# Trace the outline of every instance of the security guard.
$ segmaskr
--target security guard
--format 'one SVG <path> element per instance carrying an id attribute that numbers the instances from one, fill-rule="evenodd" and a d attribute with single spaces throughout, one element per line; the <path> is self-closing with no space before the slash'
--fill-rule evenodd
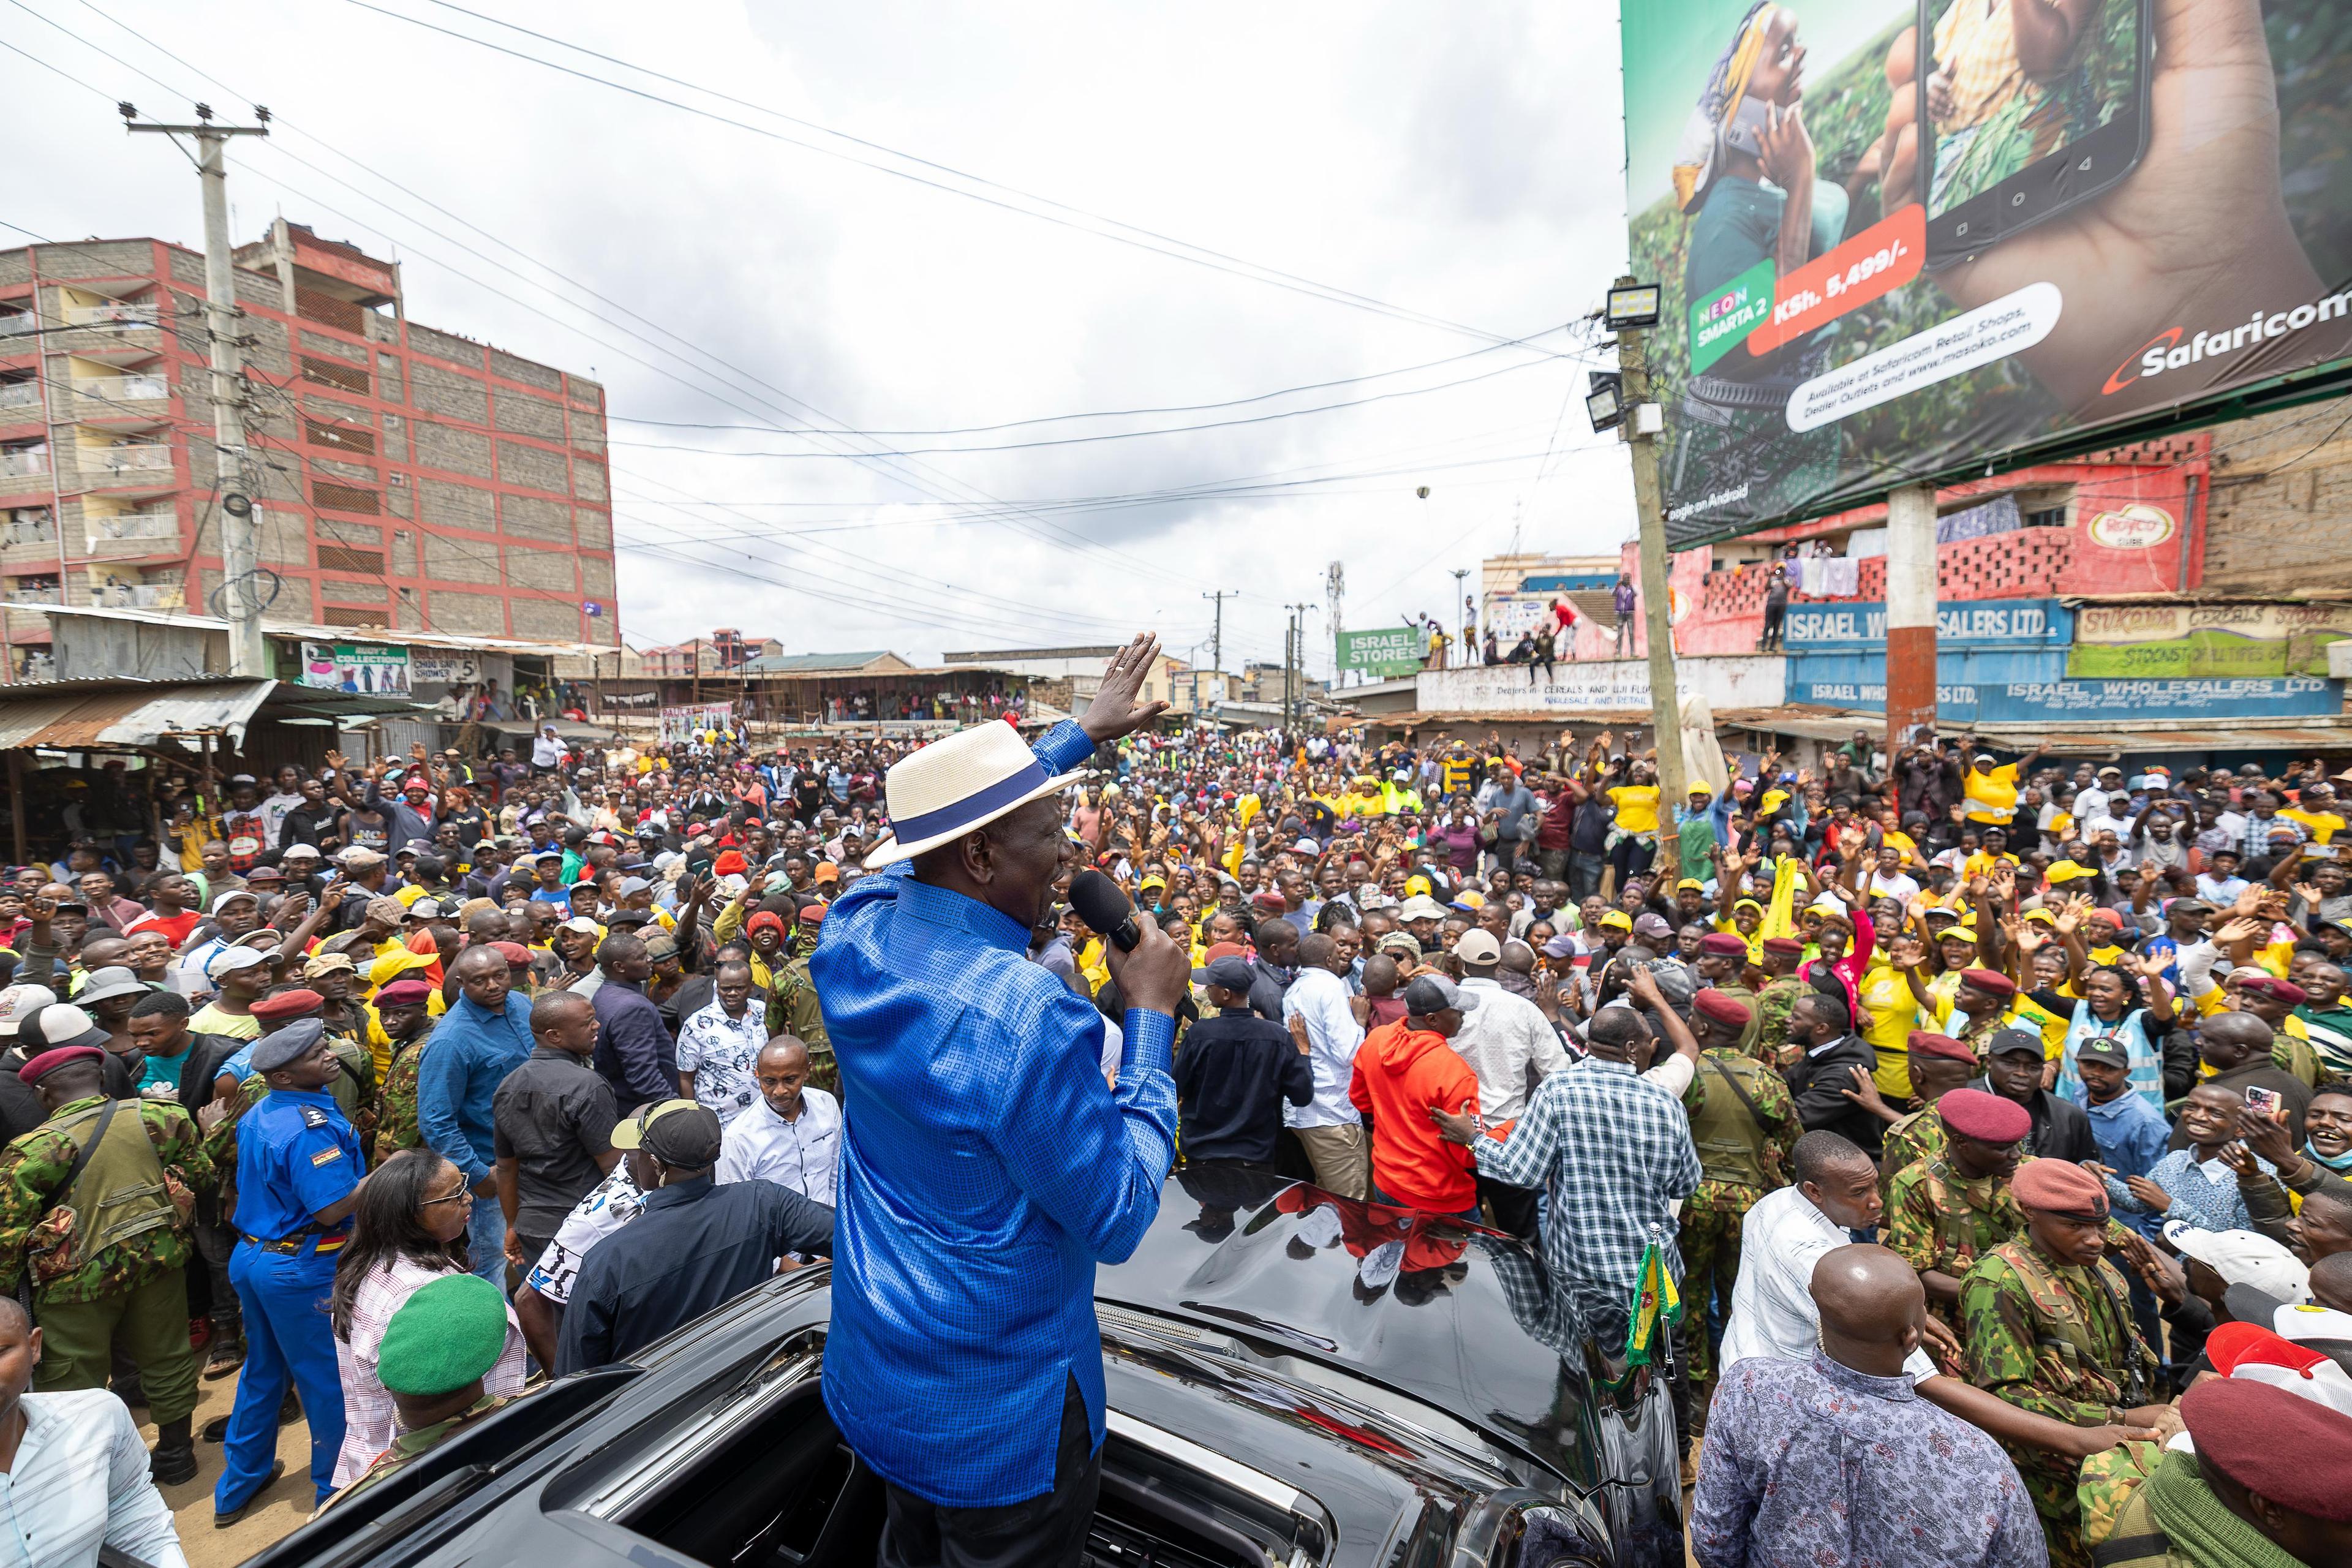
<path id="1" fill-rule="evenodd" d="M 2081 1427 L 2153 1425 L 2159 1415 L 2158 1360 L 2134 1326 L 2125 1279 L 2104 1256 L 2109 1226 L 2107 1196 L 2100 1180 L 2064 1160 L 2039 1159 L 2021 1163 L 2011 1183 L 2011 1194 L 2025 1222 L 2024 1233 L 1985 1252 L 1960 1282 L 1959 1316 L 1969 1382 L 2027 1411 Z M 2043 1523 L 2053 1568 L 2091 1568 L 2092 1558 L 2081 1531 L 2079 1459 L 2005 1441 Z M 2168 1278 L 2154 1282 L 2169 1305 L 2179 1304 L 2180 1284 Z"/>
<path id="2" fill-rule="evenodd" d="M 278 1412 L 291 1377 L 310 1429 L 315 1500 L 325 1500 L 346 1426 L 328 1305 L 337 1254 L 347 1240 L 362 1164 L 359 1134 L 325 1089 L 341 1070 L 320 1020 L 306 1017 L 262 1038 L 251 1062 L 270 1090 L 238 1123 L 236 1226 L 239 1237 L 228 1270 L 243 1307 L 248 1348 L 225 1444 L 226 1467 L 215 1489 L 215 1525 L 234 1524 L 284 1470 L 277 1459 Z"/>
<path id="3" fill-rule="evenodd" d="M 1802 1129 L 1784 1080 L 1755 1060 L 1743 1044 L 1755 1026 L 1752 1007 L 1726 987 L 1710 986 L 1696 992 L 1690 1022 L 1701 1047 L 1697 1070 L 1683 1100 L 1702 1167 L 1702 1180 L 1681 1209 L 1678 1241 L 1685 1268 L 1683 1293 L 1691 1321 L 1704 1322 L 1710 1301 L 1718 1298 L 1727 1315 L 1739 1270 L 1742 1222 L 1748 1208 L 1768 1193 L 1788 1184 L 1789 1159 Z M 1690 1345 L 1689 1377 L 1697 1387 L 1713 1387 L 1713 1354 L 1705 1333 L 1694 1333 Z M 1693 1430 L 1704 1429 L 1703 1410 Z"/>
<path id="4" fill-rule="evenodd" d="M 17 1075 L 38 1092 L 49 1120 L 0 1151 L 0 1285 L 13 1293 L 27 1273 L 46 1345 L 35 1377 L 41 1392 L 106 1387 L 111 1341 L 137 1365 L 159 1433 L 150 1473 L 166 1485 L 194 1479 L 197 1467 L 191 1432 L 199 1364 L 189 1342 L 184 1270 L 192 1252 L 194 1194 L 211 1184 L 211 1167 L 189 1115 L 168 1100 L 111 1100 L 103 1093 L 104 1035 L 76 1007 L 59 1003 L 41 1010 L 47 1023 L 77 1028 L 81 1037 L 33 1057 Z"/>
<path id="5" fill-rule="evenodd" d="M 1992 1248 L 2017 1237 L 2024 1224 L 2009 1188 L 2032 1125 L 2023 1107 L 1999 1096 L 1966 1087 L 1950 1089 L 1937 1100 L 1933 1114 L 1944 1129 L 1945 1147 L 1904 1167 L 1892 1179 L 1886 1211 L 1889 1246 L 1919 1273 L 1930 1312 L 1948 1326 L 1958 1327 L 1957 1307 L 1963 1278 Z"/>

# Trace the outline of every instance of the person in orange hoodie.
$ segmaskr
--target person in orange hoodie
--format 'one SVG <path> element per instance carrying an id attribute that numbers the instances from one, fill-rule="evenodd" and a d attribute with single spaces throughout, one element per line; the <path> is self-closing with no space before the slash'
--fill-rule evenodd
<path id="1" fill-rule="evenodd" d="M 1475 1115 L 1479 1094 L 1475 1073 L 1447 1042 L 1461 1027 L 1464 1014 L 1478 1006 L 1476 994 L 1461 991 L 1445 976 L 1433 973 L 1416 976 L 1403 989 L 1406 1017 L 1371 1031 L 1355 1054 L 1349 1101 L 1373 1122 L 1370 1157 L 1373 1202 L 1475 1221 L 1480 1219 L 1473 1156 L 1468 1150 L 1444 1140 L 1428 1114 L 1431 1108 Z"/>

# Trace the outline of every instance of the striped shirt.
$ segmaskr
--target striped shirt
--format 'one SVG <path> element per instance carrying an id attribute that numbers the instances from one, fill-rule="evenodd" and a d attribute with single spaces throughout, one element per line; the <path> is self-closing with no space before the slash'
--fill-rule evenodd
<path id="1" fill-rule="evenodd" d="M 102 1544 L 157 1568 L 187 1568 L 171 1513 L 150 1477 L 148 1450 L 121 1400 L 102 1389 L 23 1394 L 20 1403 L 28 1421 L 11 1469 L 0 1477 L 0 1568 L 95 1568 Z"/>

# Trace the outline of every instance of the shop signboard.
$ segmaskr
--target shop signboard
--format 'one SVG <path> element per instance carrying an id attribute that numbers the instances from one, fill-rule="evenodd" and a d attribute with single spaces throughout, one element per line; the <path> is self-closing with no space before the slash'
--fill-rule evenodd
<path id="1" fill-rule="evenodd" d="M 2352 637 L 2352 605 L 2323 603 L 2148 604 L 2082 605 L 2076 614 L 2076 634 L 2066 668 L 2070 678 L 2180 679 L 2327 675 L 2327 644 Z"/>
<path id="2" fill-rule="evenodd" d="M 1339 669 L 1361 671 L 1373 679 L 1385 679 L 1413 674 L 1423 668 L 1423 637 L 1416 628 L 1406 626 L 1370 630 L 1342 629 L 1337 637 L 1337 654 Z"/>
<path id="3" fill-rule="evenodd" d="M 405 646 L 302 641 L 299 684 L 315 689 L 378 696 L 408 697 L 412 691 L 410 650 Z"/>

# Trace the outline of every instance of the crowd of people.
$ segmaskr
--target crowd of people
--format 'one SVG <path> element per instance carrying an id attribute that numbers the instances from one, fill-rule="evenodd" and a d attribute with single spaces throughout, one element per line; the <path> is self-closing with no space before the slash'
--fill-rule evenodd
<path id="1" fill-rule="evenodd" d="M 2314 762 L 2226 770 L 1999 760 L 1968 736 L 1881 751 L 1863 733 L 1804 768 L 1776 752 L 1711 757 L 1680 803 L 1612 730 L 1528 748 L 1463 731 L 1418 740 L 1160 729 L 1151 704 L 1115 722 L 1058 724 L 1035 747 L 1058 824 L 1022 961 L 1100 1019 L 1099 1072 L 1133 1115 L 1164 1046 L 1180 1158 L 1281 1169 L 1336 1196 L 1476 1223 L 1525 1239 L 1541 1271 L 1509 1282 L 1522 1317 L 1620 1337 L 1652 1258 L 1677 1287 L 1662 1325 L 1698 1562 L 2333 1563 L 2352 1554 L 2352 882 L 2335 858 L 2342 776 Z M 892 1168 L 898 1118 L 857 1137 L 858 1096 L 898 1091 L 835 1047 L 873 1033 L 869 989 L 912 983 L 886 921 L 923 916 L 899 868 L 926 751 L 897 742 L 572 749 L 546 733 L 529 754 L 326 760 L 174 802 L 162 841 L 89 837 L 0 886 L 0 1445 L 16 1526 L 177 1562 L 170 1515 L 149 1486 L 192 1479 L 200 1440 L 225 1449 L 214 1517 L 235 1523 L 278 1483 L 280 1421 L 307 1422 L 317 1503 L 369 1485 L 550 1377 L 619 1360 L 783 1268 L 830 1257 L 846 1170 Z M 1169 994 L 1068 908 L 1070 877 L 1108 874 L 1192 967 Z M 195 1431 L 200 1382 L 236 1377 L 233 1413 Z M 846 1232 L 873 1268 L 895 1267 L 871 1230 Z M 123 1404 L 147 1408 L 159 1437 L 145 1455 Z"/>

